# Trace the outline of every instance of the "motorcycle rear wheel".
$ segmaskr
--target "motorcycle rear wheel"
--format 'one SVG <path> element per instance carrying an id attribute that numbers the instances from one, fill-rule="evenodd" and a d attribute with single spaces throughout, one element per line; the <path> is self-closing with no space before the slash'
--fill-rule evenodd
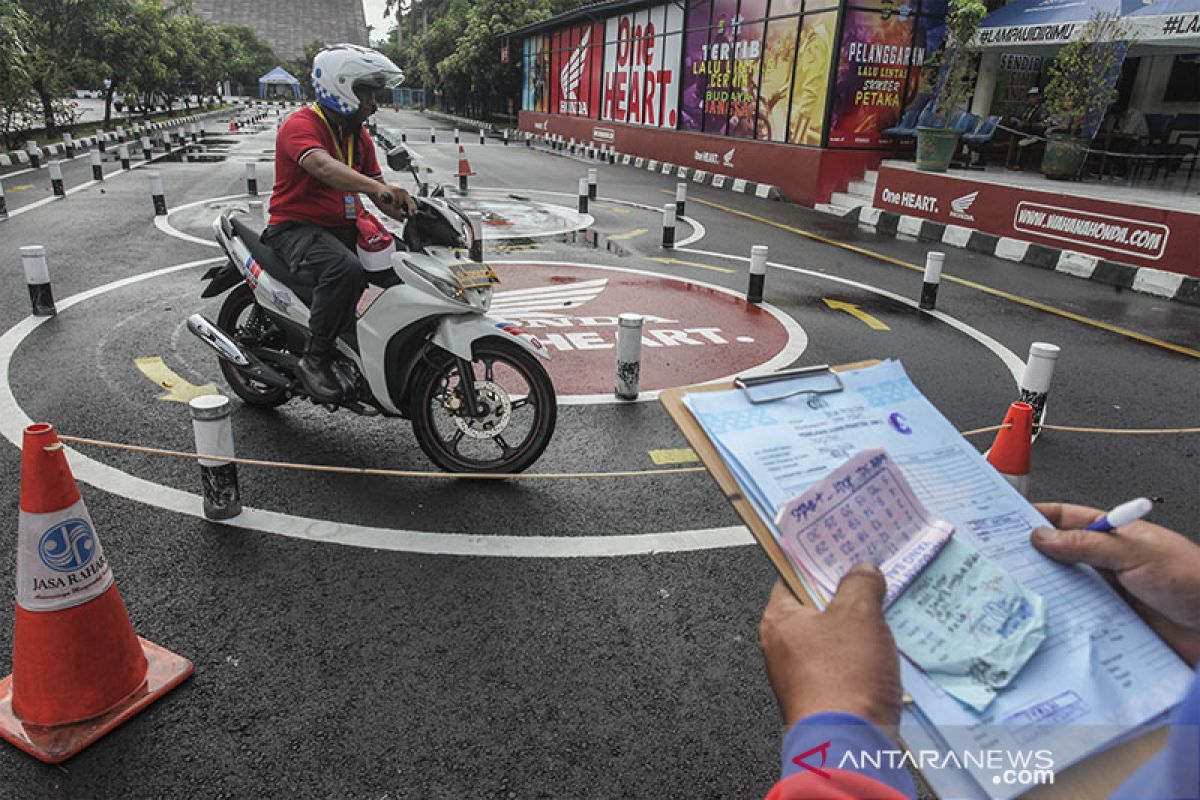
<path id="1" fill-rule="evenodd" d="M 219 312 L 217 323 L 218 328 L 240 345 L 245 346 L 259 343 L 247 341 L 247 328 L 257 307 L 252 291 L 243 283 L 232 290 L 226 298 Z M 222 358 L 219 362 L 221 370 L 231 389 L 248 405 L 260 408 L 274 408 L 287 402 L 289 398 L 285 390 L 262 383 L 247 376 L 235 365 Z M 259 316 L 264 312 L 257 310 Z"/>
<path id="2" fill-rule="evenodd" d="M 472 366 L 477 396 L 488 408 L 488 414 L 474 420 L 465 414 L 458 360 L 446 356 L 423 368 L 414 385 L 412 419 L 414 433 L 423 451 L 439 467 L 450 472 L 511 473 L 524 471 L 539 458 L 552 437 L 556 422 L 557 407 L 554 387 L 544 368 L 536 358 L 518 345 L 499 339 L 488 338 L 475 342 Z"/>

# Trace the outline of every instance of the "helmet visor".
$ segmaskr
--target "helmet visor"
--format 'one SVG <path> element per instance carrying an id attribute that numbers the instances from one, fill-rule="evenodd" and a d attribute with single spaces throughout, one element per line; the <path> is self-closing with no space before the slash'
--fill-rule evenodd
<path id="1" fill-rule="evenodd" d="M 378 71 L 359 78 L 355 80 L 353 85 L 355 89 L 363 88 L 377 91 L 398 86 L 403 82 L 404 76 L 402 72 Z"/>

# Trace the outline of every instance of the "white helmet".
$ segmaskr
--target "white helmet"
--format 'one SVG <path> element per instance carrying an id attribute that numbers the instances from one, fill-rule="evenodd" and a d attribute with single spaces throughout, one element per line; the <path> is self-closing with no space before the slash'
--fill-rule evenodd
<path id="1" fill-rule="evenodd" d="M 354 91 L 356 86 L 365 85 L 377 90 L 397 86 L 403 81 L 403 72 L 389 59 L 375 50 L 352 44 L 337 44 L 320 51 L 314 58 L 312 75 L 313 85 L 317 100 L 320 104 L 341 115 L 352 115 L 359 109 L 359 101 Z"/>

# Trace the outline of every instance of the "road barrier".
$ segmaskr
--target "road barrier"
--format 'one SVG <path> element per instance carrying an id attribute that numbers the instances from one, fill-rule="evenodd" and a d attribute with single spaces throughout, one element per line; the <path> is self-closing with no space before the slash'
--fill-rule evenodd
<path id="1" fill-rule="evenodd" d="M 939 285 L 945 257 L 943 252 L 931 251 L 927 253 L 922 288 L 919 303 L 919 308 L 929 310 L 935 309 Z"/>
<path id="2" fill-rule="evenodd" d="M 236 464 L 227 460 L 235 455 L 231 421 L 230 399 L 222 395 L 200 395 L 189 402 L 197 455 L 219 456 L 215 458 L 197 458 L 201 473 L 203 512 L 207 519 L 218 521 L 230 519 L 240 514 L 242 509 Z"/>
<path id="3" fill-rule="evenodd" d="M 746 298 L 747 302 L 754 304 L 760 304 L 763 300 L 763 295 L 767 261 L 769 249 L 767 245 L 753 245 L 751 251 L 748 288 Z"/>
<path id="4" fill-rule="evenodd" d="M 47 261 L 44 247 L 40 245 L 21 246 L 20 251 L 31 303 L 32 315 L 37 316 L 55 316 L 56 309 L 52 293 Z"/>
<path id="5" fill-rule="evenodd" d="M 625 400 L 636 400 L 639 393 L 641 345 L 644 318 L 641 314 L 623 313 L 618 316 L 616 380 L 615 385 L 615 397 Z"/>

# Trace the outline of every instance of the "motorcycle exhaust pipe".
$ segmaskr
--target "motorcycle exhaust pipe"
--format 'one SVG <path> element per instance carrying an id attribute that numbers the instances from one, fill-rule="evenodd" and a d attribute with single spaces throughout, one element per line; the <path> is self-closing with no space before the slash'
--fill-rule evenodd
<path id="1" fill-rule="evenodd" d="M 248 376 L 277 388 L 291 389 L 292 381 L 242 348 L 215 325 L 202 315 L 197 313 L 187 319 L 187 327 L 190 332 L 214 350 L 219 357 L 243 369 Z"/>

